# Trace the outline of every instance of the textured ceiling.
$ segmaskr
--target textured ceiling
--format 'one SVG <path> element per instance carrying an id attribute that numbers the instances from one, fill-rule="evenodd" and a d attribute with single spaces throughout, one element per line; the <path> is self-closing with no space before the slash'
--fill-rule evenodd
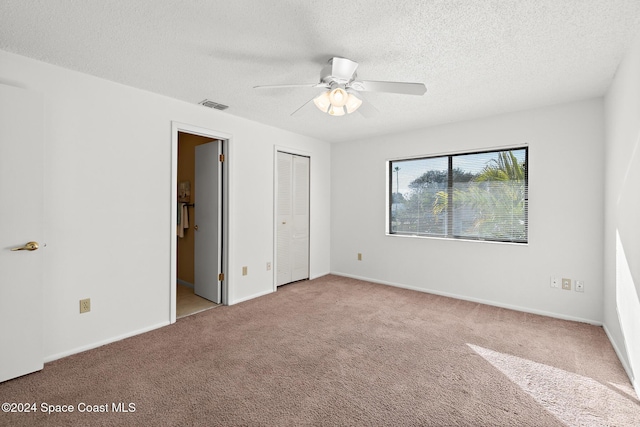
<path id="1" fill-rule="evenodd" d="M 640 0 L 412 0 L 338 0 L 310 1 L 288 0 L 108 0 L 0 0 L 0 49 L 194 103 L 207 98 L 231 107 L 222 114 L 231 114 L 334 142 L 425 127 L 431 125 L 603 95 L 623 54 L 640 29 Z M 358 77 L 367 80 L 413 81 L 426 83 L 427 93 L 423 96 L 368 93 L 367 100 L 381 112 L 371 120 L 356 113 L 341 117 L 330 117 L 309 104 L 292 118 L 291 113 L 313 97 L 319 89 L 297 88 L 255 90 L 254 85 L 318 82 L 321 67 L 333 56 L 347 57 L 359 63 Z"/>

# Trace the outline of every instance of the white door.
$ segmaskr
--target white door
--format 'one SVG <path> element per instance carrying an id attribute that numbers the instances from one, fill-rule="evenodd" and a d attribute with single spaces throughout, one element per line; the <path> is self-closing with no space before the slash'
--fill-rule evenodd
<path id="1" fill-rule="evenodd" d="M 276 166 L 277 171 L 276 206 L 276 266 L 277 270 L 276 285 L 278 286 L 295 281 L 309 278 L 309 168 L 310 158 L 277 151 Z"/>
<path id="2" fill-rule="evenodd" d="M 43 369 L 43 324 L 42 320 L 43 302 L 43 169 L 44 165 L 43 138 L 43 105 L 40 96 L 26 90 L 0 84 L 0 339 L 2 343 L 0 353 L 0 382 Z M 39 249 L 33 250 L 33 245 L 23 250 L 11 250 L 23 247 L 30 242 L 37 242 Z"/>
<path id="3" fill-rule="evenodd" d="M 222 271 L 221 254 L 221 182 L 222 172 L 220 158 L 222 144 L 219 140 L 195 146 L 194 221 L 194 290 L 195 294 L 217 303 L 221 303 L 221 283 L 218 276 Z"/>

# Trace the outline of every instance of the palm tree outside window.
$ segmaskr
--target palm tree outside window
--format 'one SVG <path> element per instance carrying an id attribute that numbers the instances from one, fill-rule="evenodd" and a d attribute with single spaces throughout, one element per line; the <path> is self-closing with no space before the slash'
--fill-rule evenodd
<path id="1" fill-rule="evenodd" d="M 441 156 L 389 161 L 390 199 L 394 208 L 390 209 L 389 234 L 395 234 L 523 243 L 528 242 L 528 147 L 520 147 L 501 150 L 454 154 Z"/>

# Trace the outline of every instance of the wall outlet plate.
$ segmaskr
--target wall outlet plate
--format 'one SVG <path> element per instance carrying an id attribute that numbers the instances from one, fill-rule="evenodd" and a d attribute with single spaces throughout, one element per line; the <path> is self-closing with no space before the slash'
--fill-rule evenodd
<path id="1" fill-rule="evenodd" d="M 91 298 L 86 298 L 88 299 L 81 299 L 80 302 L 80 311 L 81 315 L 83 313 L 89 312 L 91 308 L 90 299 Z"/>
<path id="2" fill-rule="evenodd" d="M 576 280 L 575 283 L 575 291 L 578 292 L 584 292 L 584 281 L 580 280 Z"/>
<path id="3" fill-rule="evenodd" d="M 562 289 L 565 290 L 571 290 L 571 279 L 566 278 L 562 278 Z"/>
<path id="4" fill-rule="evenodd" d="M 559 288 L 559 282 L 560 282 L 558 278 L 556 277 L 551 277 L 550 280 L 550 287 L 553 288 Z"/>

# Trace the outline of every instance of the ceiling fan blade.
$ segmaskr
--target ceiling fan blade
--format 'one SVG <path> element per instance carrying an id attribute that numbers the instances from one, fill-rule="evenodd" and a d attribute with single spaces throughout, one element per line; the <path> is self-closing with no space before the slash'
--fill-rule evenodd
<path id="1" fill-rule="evenodd" d="M 311 84 L 293 84 L 271 85 L 263 85 L 255 86 L 252 88 L 257 89 L 263 89 L 268 88 L 266 89 L 277 88 L 289 88 L 298 87 L 321 88 L 328 88 L 328 85 L 324 83 L 313 83 Z"/>
<path id="2" fill-rule="evenodd" d="M 426 91 L 426 86 L 422 83 L 397 82 L 385 81 L 359 81 L 352 86 L 359 91 L 374 92 L 382 92 L 413 95 L 423 95 Z"/>
<path id="3" fill-rule="evenodd" d="M 293 116 L 300 111 L 310 103 L 312 103 L 316 96 L 310 99 L 310 100 L 306 102 L 297 109 L 290 114 L 290 116 Z"/>
<path id="4" fill-rule="evenodd" d="M 376 116 L 379 112 L 361 93 L 353 89 L 354 88 L 350 88 L 346 91 L 351 94 L 352 94 L 362 101 L 362 102 L 356 111 L 360 113 L 363 117 L 367 118 L 371 118 Z"/>
<path id="5" fill-rule="evenodd" d="M 335 57 L 331 61 L 332 68 L 331 69 L 331 76 L 332 76 L 338 79 L 342 79 L 346 81 L 350 81 L 354 75 L 358 67 L 358 63 L 345 58 Z"/>
<path id="6" fill-rule="evenodd" d="M 368 118 L 366 119 L 375 117 L 379 114 L 379 110 L 374 107 L 371 103 L 363 98 L 363 102 L 362 104 L 356 111 L 360 113 L 363 117 Z"/>

